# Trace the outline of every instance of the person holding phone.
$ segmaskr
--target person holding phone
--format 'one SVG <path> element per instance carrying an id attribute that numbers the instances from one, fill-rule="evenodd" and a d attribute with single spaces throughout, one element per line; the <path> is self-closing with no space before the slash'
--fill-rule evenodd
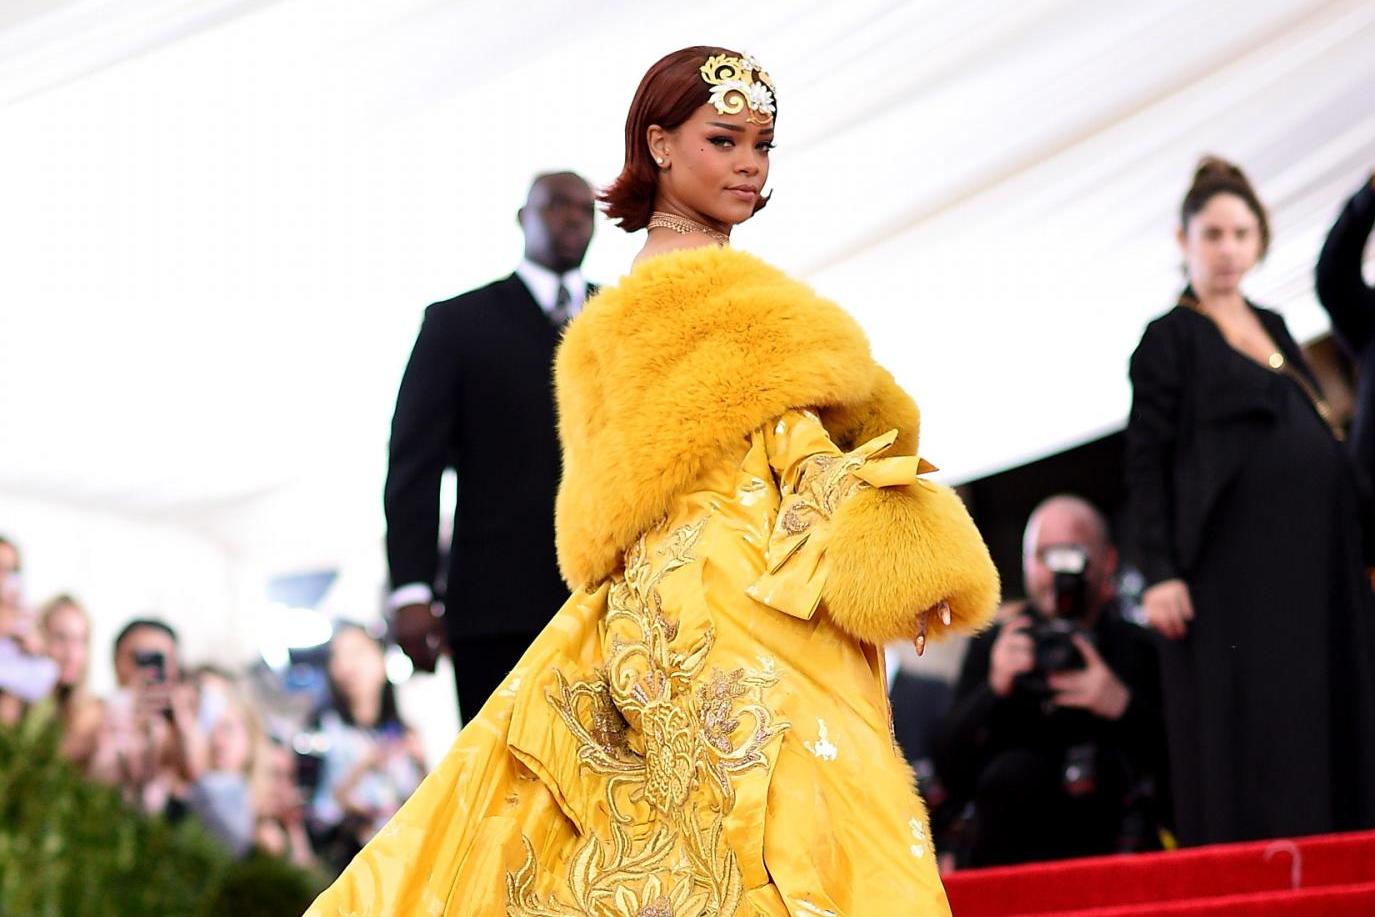
<path id="1" fill-rule="evenodd" d="M 127 624 L 115 639 L 114 662 L 118 690 L 107 701 L 89 770 L 90 777 L 121 787 L 126 797 L 149 813 L 176 817 L 184 810 L 184 790 L 205 772 L 209 746 L 197 723 L 197 697 L 195 687 L 182 678 L 176 632 L 167 624 L 157 619 L 138 619 Z"/>
<path id="2" fill-rule="evenodd" d="M 342 623 L 331 641 L 328 666 L 330 705 L 320 712 L 316 726 L 326 745 L 321 777 L 310 808 L 322 856 L 340 870 L 372 838 L 418 786 L 426 771 L 419 736 L 404 723 L 399 711 L 393 686 L 387 678 L 383 644 L 359 625 Z"/>

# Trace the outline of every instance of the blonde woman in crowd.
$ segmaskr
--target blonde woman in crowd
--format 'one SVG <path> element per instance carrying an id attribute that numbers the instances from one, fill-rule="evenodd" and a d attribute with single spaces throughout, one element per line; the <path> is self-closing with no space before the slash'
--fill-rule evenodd
<path id="1" fill-rule="evenodd" d="M 40 627 L 45 652 L 58 665 L 58 678 L 53 697 L 57 714 L 63 727 L 62 754 L 79 766 L 84 766 L 94 751 L 103 711 L 102 703 L 89 692 L 88 675 L 91 640 L 91 625 L 89 615 L 76 599 L 63 593 L 43 606 L 39 613 Z"/>

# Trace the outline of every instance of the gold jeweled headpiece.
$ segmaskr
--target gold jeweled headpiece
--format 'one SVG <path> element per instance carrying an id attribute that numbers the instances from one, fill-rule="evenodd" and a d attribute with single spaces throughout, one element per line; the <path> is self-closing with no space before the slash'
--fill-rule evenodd
<path id="1" fill-rule="evenodd" d="M 704 80 L 711 88 L 709 102 L 723 115 L 736 114 L 747 108 L 751 111 L 746 120 L 756 123 L 767 123 L 772 120 L 776 109 L 772 80 L 751 54 L 740 57 L 721 54 L 709 57 L 699 70 Z"/>

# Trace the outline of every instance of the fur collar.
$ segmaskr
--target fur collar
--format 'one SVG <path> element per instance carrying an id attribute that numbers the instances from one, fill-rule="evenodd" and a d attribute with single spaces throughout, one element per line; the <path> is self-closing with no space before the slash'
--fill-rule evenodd
<path id="1" fill-rule="evenodd" d="M 897 451 L 915 455 L 920 420 L 915 404 L 872 359 L 862 329 L 841 308 L 756 257 L 728 248 L 705 247 L 668 253 L 644 261 L 617 285 L 601 290 L 568 329 L 555 361 L 555 378 L 564 464 L 557 502 L 557 548 L 562 575 L 573 588 L 601 582 L 618 568 L 625 548 L 668 513 L 674 499 L 691 487 L 706 469 L 735 450 L 750 433 L 790 409 L 816 407 L 837 445 L 847 448 L 894 428 L 900 429 Z"/>

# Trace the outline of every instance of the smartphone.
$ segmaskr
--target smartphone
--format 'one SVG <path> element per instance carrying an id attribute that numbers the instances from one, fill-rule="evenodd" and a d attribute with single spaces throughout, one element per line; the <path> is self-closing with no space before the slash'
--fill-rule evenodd
<path id="1" fill-rule="evenodd" d="M 162 683 L 166 681 L 166 663 L 165 654 L 159 650 L 149 650 L 145 651 L 135 651 L 134 660 L 137 667 L 148 672 L 149 681 L 153 683 Z"/>
<path id="2" fill-rule="evenodd" d="M 167 681 L 166 659 L 165 655 L 161 650 L 134 651 L 134 660 L 137 667 L 147 673 L 148 684 L 163 684 Z M 163 704 L 160 709 L 161 714 L 169 720 L 174 716 L 170 704 Z"/>

